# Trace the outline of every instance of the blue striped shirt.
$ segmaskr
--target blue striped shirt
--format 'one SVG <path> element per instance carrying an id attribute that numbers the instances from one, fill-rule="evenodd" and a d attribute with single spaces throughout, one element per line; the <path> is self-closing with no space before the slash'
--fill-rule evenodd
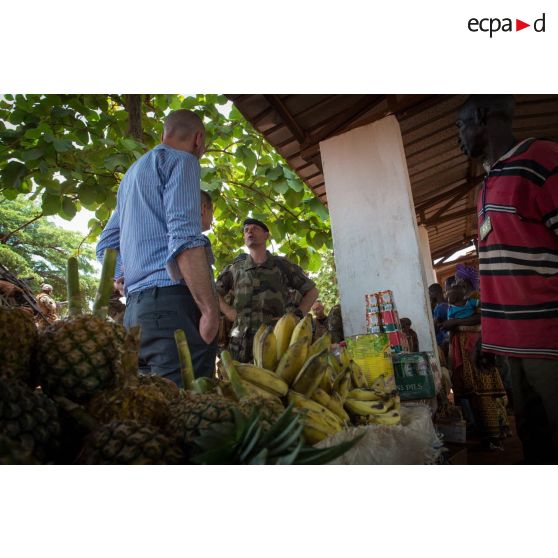
<path id="1" fill-rule="evenodd" d="M 100 236 L 96 251 L 98 260 L 102 261 L 105 248 L 116 248 L 119 252 L 115 276 L 119 277 L 124 274 L 126 294 L 148 288 L 175 285 L 184 281 L 172 279 L 166 269 L 173 266 L 175 257 L 184 250 L 208 245 L 209 241 L 201 232 L 200 167 L 197 158 L 189 153 L 160 144 L 136 161 L 125 174 L 118 190 L 116 208 Z"/>

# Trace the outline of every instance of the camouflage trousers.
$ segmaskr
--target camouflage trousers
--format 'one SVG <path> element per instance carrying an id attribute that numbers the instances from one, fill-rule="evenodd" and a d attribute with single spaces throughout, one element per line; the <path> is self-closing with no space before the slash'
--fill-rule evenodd
<path id="1" fill-rule="evenodd" d="M 253 345 L 254 333 L 249 330 L 247 330 L 243 333 L 234 332 L 236 328 L 233 328 L 229 342 L 229 350 L 233 359 L 245 363 L 253 361 L 253 350 L 252 352 Z"/>

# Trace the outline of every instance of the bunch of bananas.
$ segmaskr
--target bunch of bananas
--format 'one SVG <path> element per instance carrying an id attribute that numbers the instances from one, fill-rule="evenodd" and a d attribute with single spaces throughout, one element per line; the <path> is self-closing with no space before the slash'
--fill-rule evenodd
<path id="1" fill-rule="evenodd" d="M 305 414 L 305 436 L 308 443 L 315 443 L 353 425 L 369 424 L 398 425 L 400 402 L 396 391 L 388 391 L 382 377 L 369 387 L 365 374 L 344 350 L 338 357 L 331 352 L 331 339 L 328 332 L 312 343 L 312 319 L 309 314 L 300 321 L 294 314 L 286 314 L 279 319 L 275 326 L 262 325 L 255 334 L 253 345 L 254 364 L 246 364 L 233 361 L 228 352 L 224 351 L 222 355 L 223 368 L 235 390 L 248 394 L 278 399 L 284 404 L 292 404 Z"/>

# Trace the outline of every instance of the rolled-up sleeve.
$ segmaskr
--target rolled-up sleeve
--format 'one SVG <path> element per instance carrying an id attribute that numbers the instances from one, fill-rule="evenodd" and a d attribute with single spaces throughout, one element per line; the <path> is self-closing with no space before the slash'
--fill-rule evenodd
<path id="1" fill-rule="evenodd" d="M 96 252 L 97 260 L 101 263 L 103 262 L 105 250 L 109 248 L 115 249 L 118 251 L 114 277 L 117 278 L 121 277 L 123 274 L 120 252 L 120 230 L 118 206 L 109 219 L 100 236 L 99 241 L 96 247 Z"/>
<path id="2" fill-rule="evenodd" d="M 209 241 L 201 232 L 200 168 L 199 163 L 194 156 L 186 153 L 175 161 L 163 191 L 163 203 L 165 211 L 168 234 L 168 250 L 167 263 L 175 259 L 178 254 L 185 250 L 200 247 L 207 247 Z"/>

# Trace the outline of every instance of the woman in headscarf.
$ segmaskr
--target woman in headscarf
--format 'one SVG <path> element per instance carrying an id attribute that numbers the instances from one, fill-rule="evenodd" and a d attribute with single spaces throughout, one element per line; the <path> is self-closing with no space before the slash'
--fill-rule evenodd
<path id="1" fill-rule="evenodd" d="M 475 314 L 468 318 L 446 320 L 443 327 L 451 332 L 450 345 L 450 361 L 452 369 L 452 385 L 457 405 L 461 405 L 469 424 L 478 430 L 486 444 L 492 449 L 502 449 L 502 439 L 508 435 L 509 429 L 506 406 L 507 402 L 505 389 L 498 370 L 494 367 L 480 371 L 476 365 L 476 347 L 480 337 L 480 307 Z M 456 269 L 456 285 L 462 288 L 466 298 L 479 298 L 478 287 L 478 273 L 474 268 L 458 265 Z"/>

